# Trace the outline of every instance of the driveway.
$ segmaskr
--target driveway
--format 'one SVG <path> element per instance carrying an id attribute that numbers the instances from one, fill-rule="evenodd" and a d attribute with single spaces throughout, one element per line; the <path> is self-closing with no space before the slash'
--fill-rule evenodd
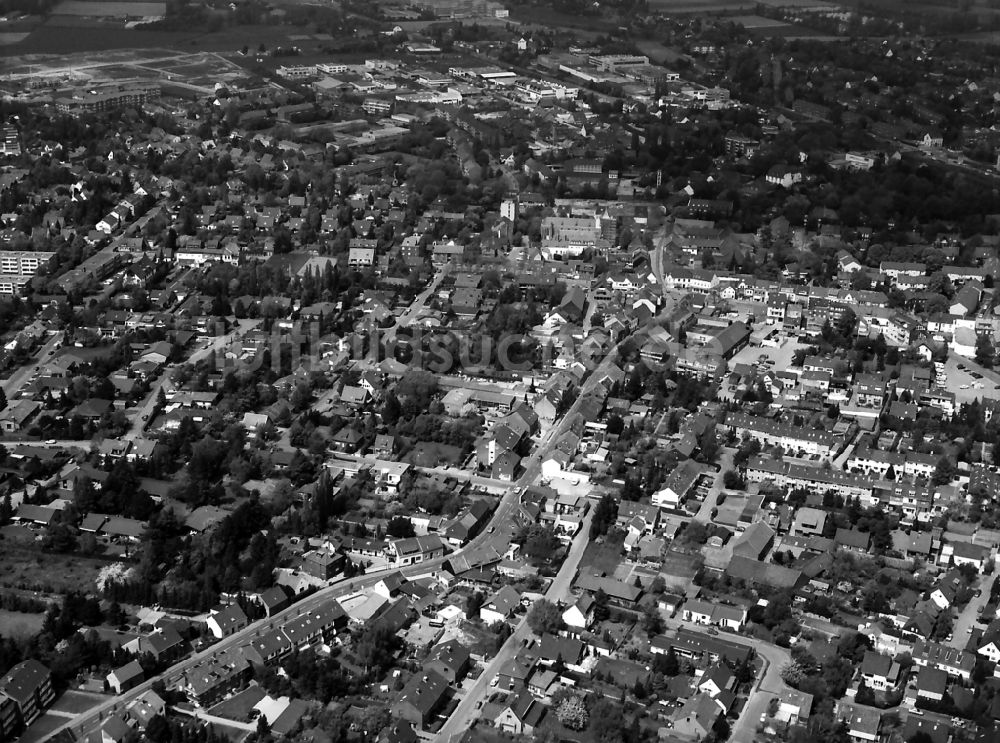
<path id="1" fill-rule="evenodd" d="M 693 519 L 707 524 L 712 522 L 712 509 L 716 507 L 719 494 L 725 489 L 723 483 L 725 472 L 733 468 L 733 459 L 737 450 L 729 447 L 720 447 L 719 470 L 715 475 L 713 482 L 705 499 L 701 504 L 698 513 Z"/>

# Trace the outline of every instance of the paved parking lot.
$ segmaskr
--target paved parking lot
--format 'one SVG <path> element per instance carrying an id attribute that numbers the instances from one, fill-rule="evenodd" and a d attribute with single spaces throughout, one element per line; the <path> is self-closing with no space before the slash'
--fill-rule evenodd
<path id="1" fill-rule="evenodd" d="M 969 359 L 951 354 L 945 364 L 946 389 L 953 392 L 956 397 L 956 406 L 977 399 L 1000 399 L 1000 389 L 996 389 L 1000 382 L 1000 374 L 992 370 L 985 369 Z M 984 378 L 978 380 L 970 375 L 972 371 L 982 374 Z M 957 369 L 960 364 L 964 369 Z"/>
<path id="2" fill-rule="evenodd" d="M 759 358 L 763 355 L 774 362 L 773 370 L 785 370 L 789 368 L 795 351 L 800 348 L 808 348 L 808 344 L 803 344 L 793 339 L 788 339 L 778 348 L 768 347 L 748 346 L 738 353 L 730 362 L 730 368 L 737 364 L 743 363 L 752 365 L 757 363 Z"/>

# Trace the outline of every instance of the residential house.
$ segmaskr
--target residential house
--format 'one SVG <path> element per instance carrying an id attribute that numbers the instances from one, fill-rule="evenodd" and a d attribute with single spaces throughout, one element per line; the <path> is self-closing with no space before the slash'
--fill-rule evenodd
<path id="1" fill-rule="evenodd" d="M 890 692 L 897 688 L 903 676 L 903 669 L 893 658 L 868 650 L 864 655 L 860 669 L 861 678 L 868 687 L 878 692 Z"/>
<path id="2" fill-rule="evenodd" d="M 703 740 L 711 734 L 716 723 L 723 713 L 721 706 L 709 695 L 705 693 L 700 693 L 687 700 L 671 719 L 671 728 L 672 732 L 683 737 L 698 741 Z"/>
<path id="3" fill-rule="evenodd" d="M 434 647 L 422 666 L 424 669 L 434 671 L 447 680 L 450 685 L 460 683 L 471 666 L 471 656 L 469 650 L 456 639 L 453 639 Z"/>
<path id="4" fill-rule="evenodd" d="M 391 709 L 393 716 L 408 721 L 414 725 L 422 728 L 432 720 L 435 712 L 442 707 L 449 687 L 446 679 L 433 670 L 426 670 L 414 674 L 405 685 L 399 698 Z"/>
<path id="5" fill-rule="evenodd" d="M 116 694 L 120 694 L 136 686 L 144 680 L 144 672 L 137 660 L 133 660 L 123 666 L 107 674 L 107 683 L 109 688 L 113 690 Z"/>
<path id="6" fill-rule="evenodd" d="M 224 607 L 218 607 L 211 610 L 206 621 L 207 627 L 214 637 L 220 639 L 236 633 L 245 628 L 249 620 L 239 604 L 234 603 Z"/>
<path id="7" fill-rule="evenodd" d="M 490 625 L 505 621 L 511 617 L 515 609 L 520 605 L 521 597 L 513 587 L 508 585 L 503 587 L 487 599 L 481 608 L 479 614 L 481 619 L 485 624 Z"/>
<path id="8" fill-rule="evenodd" d="M 513 735 L 532 735 L 545 713 L 546 707 L 535 699 L 531 694 L 525 691 L 515 696 L 503 705 L 499 713 L 493 720 L 494 726 L 506 733 Z"/>

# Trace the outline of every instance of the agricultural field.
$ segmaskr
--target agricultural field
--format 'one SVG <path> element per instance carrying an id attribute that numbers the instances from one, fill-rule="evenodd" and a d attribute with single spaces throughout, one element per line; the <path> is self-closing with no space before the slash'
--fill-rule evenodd
<path id="1" fill-rule="evenodd" d="M 764 17 L 756 15 L 737 15 L 727 19 L 732 22 L 740 25 L 749 31 L 757 31 L 792 25 L 784 21 Z"/>
<path id="2" fill-rule="evenodd" d="M 255 49 L 262 44 L 268 48 L 293 45 L 292 36 L 301 35 L 301 29 L 291 26 L 258 25 L 233 27 L 210 33 L 197 29 L 186 31 L 141 30 L 125 27 L 119 22 L 108 22 L 97 18 L 60 16 L 54 16 L 44 21 L 40 19 L 29 29 L 17 29 L 17 33 L 28 35 L 0 48 L 0 55 L 12 57 L 40 54 L 48 55 L 114 51 L 130 49 L 143 50 L 153 49 L 170 50 L 175 54 L 202 52 L 214 52 L 234 54 L 245 46 Z M 0 33 L 9 30 L 0 22 Z M 79 33 L 82 26 L 87 29 L 86 33 Z"/>
<path id="3" fill-rule="evenodd" d="M 52 11 L 52 15 L 65 16 L 118 17 L 141 17 L 162 16 L 166 15 L 166 2 L 114 2 L 110 1 L 92 2 L 85 0 L 62 0 Z"/>
<path id="4" fill-rule="evenodd" d="M 757 3 L 746 0 L 651 0 L 650 5 L 651 10 L 663 13 L 689 14 L 694 13 L 710 13 L 719 14 L 743 11 L 752 11 Z"/>

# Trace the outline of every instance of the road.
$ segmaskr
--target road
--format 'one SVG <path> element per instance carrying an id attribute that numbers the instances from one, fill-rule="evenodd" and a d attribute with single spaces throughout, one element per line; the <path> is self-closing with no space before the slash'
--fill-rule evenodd
<path id="1" fill-rule="evenodd" d="M 491 688 L 489 684 L 503 666 L 516 656 L 532 633 L 525 614 L 513 632 L 464 696 L 437 734 L 437 740 L 446 741 L 453 735 L 468 730 L 478 716 L 481 704 L 488 696 Z M 586 515 L 580 531 L 575 537 L 569 552 L 560 569 L 546 592 L 545 597 L 554 603 L 566 600 L 570 595 L 570 589 L 589 540 L 590 526 L 594 511 L 592 507 Z"/>
<path id="2" fill-rule="evenodd" d="M 733 743 L 753 743 L 761 715 L 765 713 L 772 698 L 789 688 L 781 679 L 781 669 L 792 660 L 788 651 L 778 646 L 730 633 L 721 633 L 720 637 L 735 643 L 752 647 L 758 657 L 762 658 L 765 665 L 764 674 L 754 683 L 749 698 L 737 720 L 732 725 L 729 740 Z M 690 631 L 706 634 L 704 628 L 673 618 L 665 622 L 666 628 L 675 630 L 682 627 Z"/>
<path id="3" fill-rule="evenodd" d="M 491 519 L 490 525 L 459 550 L 439 558 L 401 568 L 392 568 L 368 574 L 361 578 L 337 581 L 270 618 L 251 623 L 247 628 L 179 662 L 159 675 L 130 690 L 95 707 L 50 733 L 50 737 L 70 728 L 79 738 L 99 728 L 101 720 L 109 713 L 123 708 L 147 690 L 157 681 L 169 682 L 202 661 L 218 652 L 239 647 L 261 631 L 272 627 L 286 619 L 305 613 L 336 597 L 370 588 L 384 576 L 397 570 L 409 578 L 432 573 L 440 568 L 449 560 L 483 551 L 497 551 L 503 553 L 509 543 L 509 531 L 505 523 L 518 502 L 521 488 L 534 482 L 540 473 L 541 462 L 568 426 L 568 422 L 578 410 L 584 395 L 581 394 L 560 421 L 542 440 L 534 453 L 525 460 L 525 470 L 516 482 L 510 483 Z M 596 380 L 617 358 L 617 347 L 583 384 L 582 392 L 590 391 L 596 384 Z M 585 526 L 581 533 L 589 535 L 589 527 Z"/>
<path id="4" fill-rule="evenodd" d="M 0 444 L 9 450 L 16 446 L 22 445 L 40 448 L 53 448 L 61 450 L 74 448 L 83 451 L 89 452 L 92 445 L 92 440 L 45 440 L 23 439 L 2 439 Z"/>
<path id="5" fill-rule="evenodd" d="M 450 264 L 445 264 L 436 273 L 434 278 L 428 286 L 416 296 L 404 312 L 400 314 L 393 325 L 385 330 L 383 335 L 380 339 L 381 344 L 387 348 L 395 342 L 396 335 L 400 329 L 406 327 L 416 320 L 433 294 L 437 291 L 444 279 L 450 272 L 451 268 Z"/>
<path id="6" fill-rule="evenodd" d="M 151 419 L 160 391 L 169 380 L 170 372 L 174 365 L 168 365 L 162 372 L 141 406 L 136 407 L 130 427 L 122 439 L 132 441 L 143 437 L 144 431 Z M 190 355 L 185 363 L 193 364 L 206 358 L 213 352 L 222 351 L 234 340 L 263 323 L 263 319 L 247 319 L 239 321 L 240 325 L 226 334 L 215 338 L 203 348 Z"/>
<path id="7" fill-rule="evenodd" d="M 964 649 L 969 640 L 970 631 L 977 626 L 978 610 L 986 606 L 989 601 L 992 582 L 992 576 L 983 576 L 980 585 L 981 591 L 979 597 L 973 597 L 956 617 L 953 626 L 952 639 L 945 644 L 957 649 Z"/>
<path id="8" fill-rule="evenodd" d="M 62 343 L 64 336 L 63 331 L 56 331 L 51 336 L 41 347 L 36 354 L 34 362 L 16 369 L 1 385 L 8 401 L 13 401 L 15 393 L 21 391 L 32 376 L 38 373 L 42 365 L 48 362 L 52 357 L 57 346 Z"/>

